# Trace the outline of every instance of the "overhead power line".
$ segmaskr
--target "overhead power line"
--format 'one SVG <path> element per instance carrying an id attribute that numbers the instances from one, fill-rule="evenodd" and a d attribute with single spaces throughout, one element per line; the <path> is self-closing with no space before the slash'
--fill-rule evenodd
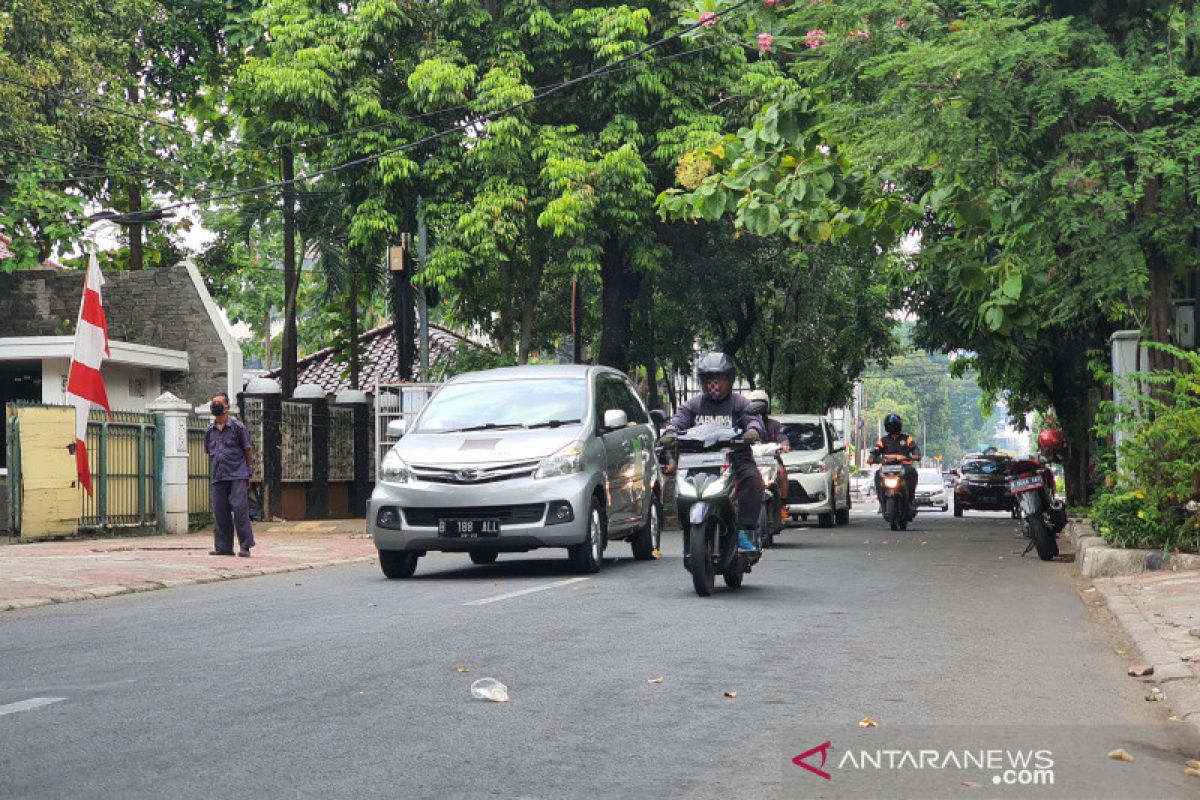
<path id="1" fill-rule="evenodd" d="M 86 99 L 74 94 L 37 86 L 0 75 L 0 81 L 32 91 L 56 97 L 84 106 L 89 107 L 138 121 L 182 132 L 194 136 L 198 135 L 186 127 L 158 118 L 148 117 L 136 114 L 117 108 Z"/>
<path id="2" fill-rule="evenodd" d="M 102 212 L 88 218 L 92 221 L 106 220 L 124 224 L 139 224 L 150 219 L 160 219 L 170 212 L 183 208 L 230 199 L 296 184 L 373 162 L 391 155 L 418 148 L 451 135 L 475 129 L 493 120 L 540 101 L 563 90 L 589 81 L 615 71 L 645 54 L 683 37 L 706 24 L 697 22 L 677 32 L 644 46 L 628 56 L 536 93 L 531 97 L 495 111 L 480 114 L 456 125 L 410 142 L 332 166 L 297 176 L 289 180 L 282 180 L 230 192 L 177 202 L 135 213 Z M 725 18 L 749 4 L 752 0 L 742 0 L 726 10 L 716 13 L 712 19 Z"/>

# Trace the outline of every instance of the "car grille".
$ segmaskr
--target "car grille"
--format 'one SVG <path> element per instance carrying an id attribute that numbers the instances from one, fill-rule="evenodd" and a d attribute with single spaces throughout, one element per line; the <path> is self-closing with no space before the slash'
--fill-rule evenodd
<path id="1" fill-rule="evenodd" d="M 410 464 L 410 469 L 417 480 L 438 483 L 469 485 L 501 481 L 516 478 L 527 477 L 533 474 L 541 460 L 529 460 L 505 464 L 476 467 L 470 466 L 447 467 Z"/>
<path id="2" fill-rule="evenodd" d="M 502 524 L 531 524 L 541 522 L 545 514 L 546 503 L 531 503 L 518 505 L 471 507 L 437 508 L 404 508 L 404 515 L 408 525 L 419 527 L 437 527 L 439 520 L 472 519 L 496 519 Z"/>

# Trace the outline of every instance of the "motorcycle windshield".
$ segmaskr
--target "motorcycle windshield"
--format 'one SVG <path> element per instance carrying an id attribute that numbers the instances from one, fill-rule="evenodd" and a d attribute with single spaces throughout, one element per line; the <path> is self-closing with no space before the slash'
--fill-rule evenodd
<path id="1" fill-rule="evenodd" d="M 741 433 L 736 429 L 731 427 L 711 425 L 700 425 L 692 428 L 678 435 L 677 440 L 681 449 L 710 449 L 730 442 Z"/>

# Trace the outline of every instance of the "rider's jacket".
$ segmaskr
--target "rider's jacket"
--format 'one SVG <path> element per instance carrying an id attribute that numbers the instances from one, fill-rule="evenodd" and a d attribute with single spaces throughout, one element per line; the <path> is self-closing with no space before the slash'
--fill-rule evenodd
<path id="1" fill-rule="evenodd" d="M 690 399 L 680 406 L 664 430 L 682 432 L 699 425 L 710 425 L 732 427 L 745 431 L 756 430 L 761 441 L 770 441 L 760 417 L 744 413 L 749 401 L 739 394 L 732 393 L 720 401 L 713 401 L 703 392 Z"/>
<path id="2" fill-rule="evenodd" d="M 912 437 L 903 433 L 898 434 L 888 434 L 878 440 L 871 452 L 871 458 L 872 462 L 902 463 L 911 465 L 913 461 L 921 459 L 921 451 Z"/>

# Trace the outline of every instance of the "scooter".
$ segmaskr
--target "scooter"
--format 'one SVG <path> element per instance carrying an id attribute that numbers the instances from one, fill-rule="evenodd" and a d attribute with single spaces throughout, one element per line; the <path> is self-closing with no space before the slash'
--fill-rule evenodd
<path id="1" fill-rule="evenodd" d="M 881 499 L 884 519 L 888 522 L 892 531 L 906 530 L 910 520 L 915 517 L 910 503 L 905 475 L 905 465 L 897 463 L 885 463 L 880 468 L 882 494 Z"/>
<path id="2" fill-rule="evenodd" d="M 775 537 L 783 528 L 783 499 L 780 495 L 780 478 L 781 463 L 778 455 L 782 447 L 778 443 L 754 444 L 752 449 L 764 486 L 764 498 L 759 520 L 759 527 L 763 547 L 773 547 Z"/>
<path id="3" fill-rule="evenodd" d="M 735 447 L 745 447 L 739 430 L 727 427 L 699 426 L 677 435 L 678 452 L 676 486 L 677 517 L 682 527 L 684 546 L 684 567 L 691 573 L 696 594 L 703 597 L 711 595 L 714 589 L 716 573 L 720 573 L 728 587 L 735 588 L 742 584 L 744 576 L 761 557 L 761 552 L 741 553 L 737 548 L 738 530 L 735 513 L 737 486 L 732 474 L 730 456 Z"/>
<path id="4" fill-rule="evenodd" d="M 1020 521 L 1021 533 L 1031 540 L 1021 556 L 1036 548 L 1040 560 L 1049 561 L 1059 554 L 1056 537 L 1066 526 L 1067 518 L 1065 504 L 1054 497 L 1054 479 L 1052 471 L 1038 460 L 1028 459 L 1009 464 L 1009 490 L 1016 499 L 1015 515 Z"/>

